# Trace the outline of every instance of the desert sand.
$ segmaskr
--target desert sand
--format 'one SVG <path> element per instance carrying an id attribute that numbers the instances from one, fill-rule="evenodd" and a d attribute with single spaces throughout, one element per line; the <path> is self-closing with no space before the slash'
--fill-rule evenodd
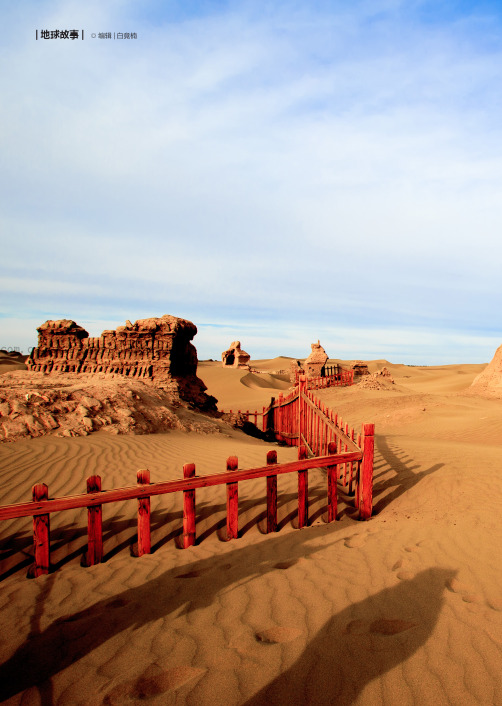
<path id="1" fill-rule="evenodd" d="M 263 704 L 457 705 L 502 704 L 502 568 L 499 553 L 502 537 L 502 400 L 475 394 L 468 388 L 485 365 L 414 367 L 369 360 L 371 373 L 387 367 L 395 381 L 370 390 L 359 386 L 321 390 L 318 395 L 352 425 L 375 422 L 374 516 L 367 522 L 357 521 L 352 506 L 340 504 L 338 522 L 325 523 L 326 488 L 324 471 L 309 472 L 310 527 L 296 530 L 296 478 L 278 476 L 279 532 L 264 535 L 264 480 L 239 483 L 239 539 L 225 542 L 225 490 L 221 487 L 197 489 L 197 545 L 188 549 L 178 549 L 182 515 L 180 494 L 152 498 L 152 555 L 135 557 L 136 500 L 103 506 L 104 562 L 91 568 L 80 566 L 86 543 L 86 512 L 68 511 L 51 515 L 51 573 L 33 580 L 26 578 L 32 554 L 31 518 L 1 522 L 0 611 L 0 699 L 7 704 L 125 704 L 129 703 L 252 706 Z M 101 474 L 104 489 L 134 484 L 138 468 L 150 468 L 152 481 L 180 478 L 183 464 L 194 461 L 199 475 L 225 470 L 227 456 L 238 456 L 240 468 L 264 465 L 268 449 L 277 449 L 279 463 L 296 459 L 298 449 L 264 443 L 218 421 L 209 431 L 203 426 L 145 435 L 114 435 L 102 430 L 79 438 L 41 437 L 0 444 L 1 505 L 29 500 L 33 483 L 47 482 L 51 497 L 84 492 L 88 475 Z M 250 362 L 258 372 L 222 368 L 220 363 L 199 362 L 198 373 L 223 409 L 257 410 L 291 385 L 286 374 L 290 358 Z"/>

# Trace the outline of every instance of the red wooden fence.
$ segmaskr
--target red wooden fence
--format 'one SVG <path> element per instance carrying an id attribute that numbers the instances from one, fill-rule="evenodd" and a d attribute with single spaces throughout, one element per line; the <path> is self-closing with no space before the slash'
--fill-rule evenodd
<path id="1" fill-rule="evenodd" d="M 320 457 L 309 458 L 306 446 L 299 446 L 299 461 L 277 464 L 277 451 L 268 451 L 267 466 L 239 471 L 237 457 L 228 458 L 226 472 L 205 476 L 196 476 L 194 464 L 184 464 L 184 479 L 154 483 L 149 483 L 149 470 L 138 471 L 138 486 L 101 491 L 101 478 L 92 475 L 87 482 L 87 494 L 49 499 L 47 486 L 43 484 L 33 486 L 33 501 L 0 507 L 0 520 L 33 516 L 34 562 L 33 576 L 49 573 L 50 513 L 88 507 L 88 537 L 87 566 L 99 563 L 103 556 L 101 512 L 104 504 L 133 499 L 138 499 L 138 555 L 147 554 L 151 552 L 150 531 L 150 500 L 152 496 L 183 491 L 183 547 L 194 545 L 196 533 L 195 504 L 195 488 L 227 484 L 227 539 L 238 538 L 238 482 L 261 477 L 266 478 L 267 518 L 267 532 L 277 531 L 277 475 L 296 472 L 298 476 L 298 527 L 305 527 L 308 523 L 308 470 L 314 468 L 326 468 L 328 483 L 328 522 L 336 520 L 337 504 L 336 478 L 334 469 L 342 464 L 357 462 L 366 472 L 366 476 L 362 475 L 358 498 L 360 516 L 366 520 L 371 503 L 368 493 L 371 484 L 369 471 L 372 467 L 373 459 L 369 457 L 373 449 L 368 445 L 364 451 L 336 452 L 336 444 L 332 442 L 328 447 L 328 454 Z"/>
<path id="2" fill-rule="evenodd" d="M 339 372 L 322 376 L 312 377 L 308 377 L 308 389 L 320 389 L 335 386 L 348 386 L 353 384 L 354 374 L 354 370 L 345 370 L 343 369 Z M 295 385 L 298 385 L 301 378 L 302 374 L 295 370 Z"/>
<path id="3" fill-rule="evenodd" d="M 103 552 L 102 527 L 102 505 L 130 499 L 138 499 L 138 556 L 151 552 L 150 521 L 150 500 L 152 496 L 176 492 L 183 492 L 183 548 L 195 544 L 196 534 L 195 488 L 226 484 L 227 500 L 227 539 L 238 538 L 238 482 L 261 477 L 266 478 L 267 532 L 277 531 L 277 475 L 296 472 L 298 476 L 298 527 L 302 528 L 308 524 L 308 470 L 312 468 L 327 468 L 327 480 L 328 522 L 335 521 L 337 514 L 338 488 L 348 496 L 355 495 L 355 504 L 361 519 L 369 519 L 372 511 L 374 438 L 374 424 L 365 424 L 355 442 L 355 432 L 309 391 L 306 376 L 301 376 L 298 387 L 285 397 L 281 394 L 263 413 L 264 428 L 273 429 L 278 440 L 283 440 L 290 445 L 298 445 L 298 461 L 277 465 L 277 451 L 268 451 L 267 466 L 239 471 L 237 457 L 228 458 L 226 472 L 205 476 L 196 476 L 194 464 L 184 464 L 183 479 L 154 483 L 150 483 L 150 472 L 146 470 L 137 471 L 137 486 L 102 491 L 100 476 L 90 476 L 87 481 L 87 494 L 49 499 L 47 485 L 40 484 L 33 486 L 32 501 L 0 507 L 0 520 L 33 516 L 34 562 L 33 576 L 49 573 L 50 517 L 51 512 L 88 507 L 88 536 L 87 565 L 102 562 Z"/>
<path id="4" fill-rule="evenodd" d="M 306 389 L 322 389 L 334 386 L 349 386 L 353 384 L 354 374 L 354 370 L 343 370 L 340 372 L 320 377 L 309 377 L 296 373 L 296 379 L 295 386 L 299 387 L 302 381 L 306 380 Z M 290 400 L 295 399 L 298 394 L 298 390 L 295 390 L 285 397 L 280 393 L 277 401 L 273 397 L 269 406 L 263 407 L 262 411 L 236 410 L 235 412 L 240 415 L 244 415 L 246 421 L 253 422 L 258 428 L 258 417 L 262 416 L 262 427 L 263 431 L 275 427 L 277 420 L 276 415 L 273 416 L 273 421 L 266 421 L 266 415 L 270 413 L 270 410 L 278 405 L 282 406 L 287 405 Z M 284 426 L 284 438 L 288 433 L 292 433 L 292 424 L 290 421 L 289 430 Z M 230 409 L 225 413 L 232 414 L 234 410 Z"/>

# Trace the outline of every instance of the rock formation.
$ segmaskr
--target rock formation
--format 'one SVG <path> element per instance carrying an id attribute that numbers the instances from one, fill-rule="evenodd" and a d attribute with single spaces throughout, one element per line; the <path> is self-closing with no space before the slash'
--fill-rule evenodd
<path id="1" fill-rule="evenodd" d="M 363 361 L 354 361 L 351 366 L 352 370 L 354 371 L 354 375 L 370 375 L 369 370 L 367 364 Z"/>
<path id="2" fill-rule="evenodd" d="M 290 378 L 290 382 L 295 386 L 298 382 L 299 376 L 305 373 L 303 366 L 299 360 L 291 361 L 289 374 Z"/>
<path id="3" fill-rule="evenodd" d="M 304 366 L 305 373 L 309 377 L 318 377 L 322 375 L 324 367 L 328 359 L 328 356 L 318 340 L 318 342 L 311 345 L 311 352 L 305 361 Z"/>
<path id="4" fill-rule="evenodd" d="M 250 355 L 241 349 L 240 341 L 233 341 L 228 349 L 222 353 L 222 363 L 223 367 L 248 368 L 249 366 Z"/>
<path id="5" fill-rule="evenodd" d="M 470 393 L 489 397 L 502 398 L 502 345 L 497 348 L 493 358 L 487 366 L 473 381 L 469 389 Z"/>
<path id="6" fill-rule="evenodd" d="M 20 370 L 0 375 L 0 443 L 16 441 L 20 439 L 47 435 L 67 437 L 87 436 L 96 431 L 102 431 L 114 434 L 147 434 L 179 430 L 203 433 L 215 433 L 226 431 L 225 425 L 214 415 L 208 416 L 197 410 L 187 409 L 175 396 L 146 379 L 133 379 L 119 375 L 76 373 L 51 374 Z"/>
<path id="7" fill-rule="evenodd" d="M 206 387 L 196 375 L 198 361 L 195 347 L 190 342 L 197 332 L 196 326 L 189 321 L 169 315 L 139 320 L 133 324 L 129 321 L 115 330 L 105 330 L 100 337 L 91 338 L 86 330 L 71 320 L 47 321 L 37 329 L 39 334 L 38 347 L 34 349 L 26 362 L 28 370 L 47 373 L 113 373 L 136 379 L 150 380 L 156 385 L 203 409 L 216 409 L 216 399 L 204 394 Z"/>

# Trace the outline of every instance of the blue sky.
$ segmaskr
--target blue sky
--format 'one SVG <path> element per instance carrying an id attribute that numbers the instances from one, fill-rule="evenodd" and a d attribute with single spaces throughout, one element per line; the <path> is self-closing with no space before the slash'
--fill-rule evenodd
<path id="1" fill-rule="evenodd" d="M 378 359 L 417 364 L 488 362 L 501 341 L 502 187 L 502 10 L 499 3 L 384 1 L 174 2 L 167 0 L 63 2 L 28 1 L 0 9 L 3 34 L 0 50 L 0 147 L 3 161 L 0 173 L 0 346 L 35 346 L 37 326 L 47 319 L 72 318 L 94 335 L 129 320 L 168 313 L 190 319 L 200 329 L 194 341 L 200 358 L 216 358 L 236 338 L 254 358 L 282 355 L 304 357 L 318 338 L 332 357 Z M 85 40 L 35 40 L 35 29 L 85 29 Z M 137 32 L 137 39 L 108 40 L 90 36 L 102 32 Z"/>

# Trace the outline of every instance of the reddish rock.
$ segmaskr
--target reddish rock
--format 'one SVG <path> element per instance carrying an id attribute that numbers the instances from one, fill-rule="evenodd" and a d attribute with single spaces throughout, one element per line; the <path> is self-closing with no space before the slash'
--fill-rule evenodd
<path id="1" fill-rule="evenodd" d="M 351 366 L 352 370 L 354 371 L 354 375 L 370 375 L 369 370 L 367 364 L 363 361 L 354 361 Z"/>
<path id="2" fill-rule="evenodd" d="M 78 373 L 50 374 L 40 372 L 16 371 L 0 375 L 0 443 L 16 441 L 23 438 L 49 435 L 69 437 L 86 436 L 96 431 L 106 431 L 113 434 L 148 434 L 176 429 L 207 433 L 217 433 L 225 428 L 215 415 L 211 417 L 182 405 L 179 399 L 147 379 L 138 380 L 119 375 Z"/>
<path id="3" fill-rule="evenodd" d="M 222 363 L 223 367 L 248 368 L 249 366 L 250 355 L 241 349 L 240 341 L 233 341 L 228 349 L 222 353 Z"/>
<path id="4" fill-rule="evenodd" d="M 385 378 L 392 383 L 394 383 L 394 380 L 390 372 L 387 367 L 384 366 L 383 368 L 375 373 L 374 374 L 375 377 L 381 377 Z"/>
<path id="5" fill-rule="evenodd" d="M 318 340 L 318 342 L 311 345 L 311 352 L 305 361 L 304 366 L 305 372 L 308 377 L 318 377 L 322 375 L 324 367 L 328 359 L 328 356 Z"/>
<path id="6" fill-rule="evenodd" d="M 497 348 L 492 360 L 486 367 L 473 381 L 468 391 L 473 394 L 489 397 L 502 398 L 502 345 Z"/>
<path id="7" fill-rule="evenodd" d="M 299 376 L 304 374 L 305 372 L 299 360 L 291 361 L 290 368 L 289 376 L 290 378 L 290 382 L 294 385 L 298 384 Z"/>
<path id="8" fill-rule="evenodd" d="M 196 375 L 197 367 L 197 352 L 191 341 L 197 332 L 196 326 L 189 321 L 168 315 L 157 318 L 149 318 L 136 321 L 133 325 L 130 321 L 114 330 L 105 330 L 100 337 L 91 338 L 86 330 L 71 320 L 47 321 L 38 328 L 39 338 L 38 347 L 33 350 L 26 363 L 29 371 L 49 373 L 113 373 L 136 379 L 150 380 L 156 385 L 203 409 L 216 409 L 216 399 L 205 394 L 206 386 Z"/>

